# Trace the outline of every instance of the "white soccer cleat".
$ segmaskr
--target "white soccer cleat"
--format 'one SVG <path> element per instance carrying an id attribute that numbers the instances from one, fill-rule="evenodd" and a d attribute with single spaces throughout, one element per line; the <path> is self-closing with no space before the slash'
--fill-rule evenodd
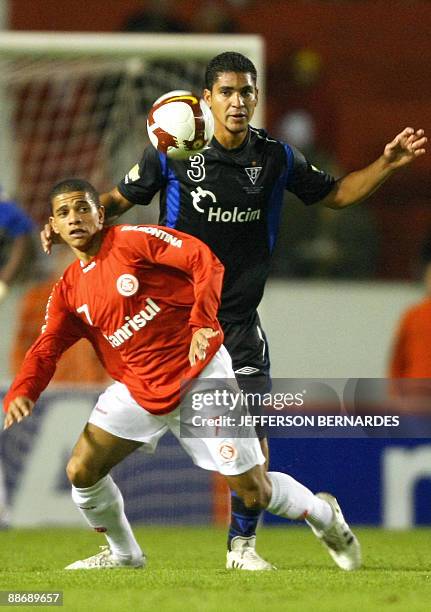
<path id="1" fill-rule="evenodd" d="M 265 560 L 257 553 L 255 548 L 256 544 L 256 536 L 247 537 L 237 536 L 231 540 L 231 550 L 227 552 L 226 568 L 253 571 L 262 571 L 275 570 L 277 568 Z"/>
<path id="2" fill-rule="evenodd" d="M 100 546 L 101 551 L 95 555 L 85 559 L 77 561 L 65 567 L 64 570 L 92 570 L 115 569 L 137 569 L 145 567 L 146 559 L 144 555 L 139 558 L 127 563 L 118 561 L 113 555 L 109 547 L 110 546 Z"/>
<path id="3" fill-rule="evenodd" d="M 348 571 L 357 570 L 361 565 L 361 548 L 357 539 L 346 522 L 336 499 L 328 493 L 319 493 L 315 495 L 325 501 L 330 505 L 333 511 L 334 517 L 333 521 L 329 527 L 323 530 L 318 529 L 309 524 L 312 530 L 317 537 L 326 547 L 329 553 L 337 565 L 342 569 Z"/>

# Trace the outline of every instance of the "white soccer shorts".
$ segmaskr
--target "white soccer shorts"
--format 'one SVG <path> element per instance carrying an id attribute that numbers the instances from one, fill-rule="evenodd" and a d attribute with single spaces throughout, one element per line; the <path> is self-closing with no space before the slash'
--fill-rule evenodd
<path id="1" fill-rule="evenodd" d="M 239 475 L 258 465 L 264 464 L 265 460 L 257 437 L 236 437 L 233 429 L 233 437 L 191 438 L 180 437 L 181 405 L 173 411 L 165 415 L 154 415 L 142 408 L 132 397 L 124 384 L 115 382 L 101 394 L 89 418 L 89 422 L 115 436 L 144 443 L 141 451 L 149 453 L 154 452 L 161 437 L 170 429 L 194 463 L 203 469 L 217 471 L 225 475 Z M 235 379 L 230 356 L 223 344 L 211 361 L 200 374 L 199 380 L 210 379 Z"/>

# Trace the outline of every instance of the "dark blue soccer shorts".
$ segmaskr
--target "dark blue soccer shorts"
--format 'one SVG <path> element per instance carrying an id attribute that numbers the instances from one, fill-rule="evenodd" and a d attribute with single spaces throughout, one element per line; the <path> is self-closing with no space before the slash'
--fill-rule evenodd
<path id="1" fill-rule="evenodd" d="M 262 328 L 257 311 L 242 321 L 234 322 L 220 321 L 224 332 L 224 343 L 232 359 L 233 369 L 240 388 L 244 394 L 259 394 L 263 396 L 271 391 L 270 362 L 268 344 L 266 336 Z M 264 407 L 254 400 L 249 406 L 249 411 L 253 416 L 263 414 Z M 258 425 L 255 430 L 260 440 L 266 437 L 266 428 Z"/>

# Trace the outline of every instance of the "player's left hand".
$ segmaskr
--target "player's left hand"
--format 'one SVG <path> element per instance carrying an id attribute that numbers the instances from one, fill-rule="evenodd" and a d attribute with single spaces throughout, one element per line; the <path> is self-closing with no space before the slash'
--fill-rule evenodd
<path id="1" fill-rule="evenodd" d="M 50 223 L 46 223 L 40 232 L 40 238 L 43 250 L 47 255 L 51 255 L 52 244 L 58 244 L 63 242 L 60 236 L 54 232 Z"/>
<path id="2" fill-rule="evenodd" d="M 25 418 L 31 415 L 34 406 L 34 402 L 30 399 L 24 396 L 19 396 L 10 402 L 4 421 L 4 425 L 3 429 L 5 430 L 12 426 L 14 422 L 21 422 Z"/>
<path id="3" fill-rule="evenodd" d="M 192 367 L 196 364 L 196 359 L 203 361 L 206 357 L 206 351 L 209 345 L 209 339 L 219 334 L 219 331 L 215 331 L 210 328 L 201 328 L 193 334 L 189 352 L 189 361 Z"/>
<path id="4" fill-rule="evenodd" d="M 423 129 L 414 130 L 413 128 L 407 127 L 400 133 L 389 143 L 385 147 L 383 156 L 388 164 L 394 169 L 399 168 L 410 163 L 415 159 L 426 153 L 425 147 L 427 140 Z"/>

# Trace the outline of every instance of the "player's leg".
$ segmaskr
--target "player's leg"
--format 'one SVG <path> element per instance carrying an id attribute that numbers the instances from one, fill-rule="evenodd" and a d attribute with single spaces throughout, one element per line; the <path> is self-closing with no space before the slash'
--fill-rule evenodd
<path id="1" fill-rule="evenodd" d="M 222 346 L 208 367 L 202 372 L 197 384 L 184 399 L 179 409 L 167 416 L 167 423 L 195 464 L 205 469 L 217 471 L 225 477 L 230 488 L 242 500 L 244 508 L 257 512 L 267 511 L 285 518 L 296 520 L 306 520 L 315 534 L 326 546 L 339 567 L 349 570 L 358 568 L 361 562 L 359 544 L 346 523 L 335 499 L 327 494 L 314 494 L 306 487 L 287 474 L 276 472 L 265 472 L 265 458 L 253 427 L 234 422 L 232 426 L 211 424 L 205 429 L 199 428 L 192 411 L 199 409 L 194 400 L 211 392 L 211 378 L 215 378 L 214 385 L 219 384 L 226 355 L 226 349 Z M 259 558 L 252 543 L 247 545 L 248 540 L 244 537 L 245 543 L 242 553 L 231 567 L 242 570 L 244 566 L 249 570 L 268 569 L 258 563 Z M 230 405 L 222 406 L 214 401 L 218 417 L 224 419 L 230 414 Z M 236 391 L 233 380 L 232 391 Z M 201 419 L 208 414 L 201 413 Z M 214 398 L 219 390 L 215 389 Z M 218 371 L 217 376 L 210 376 Z"/>
<path id="2" fill-rule="evenodd" d="M 65 569 L 111 569 L 121 567 L 127 568 L 142 567 L 146 561 L 124 512 L 124 504 L 121 492 L 109 474 L 110 470 L 143 444 L 153 451 L 158 440 L 166 430 L 166 426 L 136 404 L 125 387 L 119 383 L 114 383 L 102 394 L 86 426 L 73 450 L 66 472 L 72 485 L 72 498 L 87 522 L 93 529 L 104 534 L 109 544 L 99 554 L 71 564 Z"/>
<path id="3" fill-rule="evenodd" d="M 246 570 L 255 568 L 268 570 L 275 569 L 273 565 L 261 557 L 256 551 L 256 530 L 263 511 L 259 508 L 247 506 L 241 496 L 237 494 L 235 490 L 231 488 L 231 515 L 228 533 L 226 563 L 227 569 L 242 569 Z M 265 462 L 262 469 L 267 470 L 269 465 L 269 450 L 266 434 L 261 427 L 255 427 Z M 262 386 L 256 386 L 255 380 L 246 381 L 237 376 L 239 386 L 244 394 L 250 393 L 253 388 L 253 393 L 257 393 L 256 389 L 262 390 Z M 254 416 L 260 413 L 260 408 L 249 407 L 249 412 Z M 254 556 L 248 553 L 250 547 L 255 550 Z"/>
<path id="4" fill-rule="evenodd" d="M 256 312 L 247 320 L 237 323 L 223 323 L 223 327 L 225 336 L 224 343 L 232 359 L 233 369 L 239 386 L 243 393 L 251 397 L 255 394 L 263 394 L 270 391 L 271 383 L 269 371 L 270 364 L 267 340 L 261 327 L 259 318 Z M 232 490 L 231 499 L 231 518 L 228 532 L 227 545 L 227 568 L 255 569 L 256 564 L 261 569 L 275 569 L 272 565 L 256 554 L 256 559 L 253 563 L 249 554 L 248 562 L 244 562 L 244 553 L 251 547 L 255 548 L 256 542 L 256 531 L 262 511 L 256 508 L 248 508 L 240 497 Z M 269 464 L 269 451 L 266 433 L 263 428 L 257 426 L 256 431 L 266 462 L 266 470 Z M 261 406 L 257 404 L 249 405 L 249 412 L 254 416 L 261 413 Z"/>
<path id="5" fill-rule="evenodd" d="M 228 484 L 243 500 L 246 507 L 264 509 L 273 514 L 295 520 L 306 520 L 313 532 L 327 548 L 331 556 L 339 567 L 345 570 L 354 570 L 361 566 L 361 552 L 359 543 L 347 524 L 336 500 L 333 496 L 327 493 L 314 494 L 306 487 L 287 474 L 278 472 L 270 472 L 266 473 L 262 466 L 257 465 L 246 472 L 238 475 L 225 475 Z"/>
<path id="6" fill-rule="evenodd" d="M 91 559 L 95 567 L 108 564 L 132 567 L 142 566 L 144 561 L 142 551 L 135 538 L 124 511 L 124 501 L 119 489 L 109 474 L 110 470 L 140 446 L 139 442 L 118 438 L 90 423 L 89 422 L 80 436 L 67 466 L 67 473 L 72 486 L 72 499 L 89 525 L 96 531 L 104 534 L 110 547 Z M 75 563 L 65 569 L 85 569 L 86 562 Z"/>

